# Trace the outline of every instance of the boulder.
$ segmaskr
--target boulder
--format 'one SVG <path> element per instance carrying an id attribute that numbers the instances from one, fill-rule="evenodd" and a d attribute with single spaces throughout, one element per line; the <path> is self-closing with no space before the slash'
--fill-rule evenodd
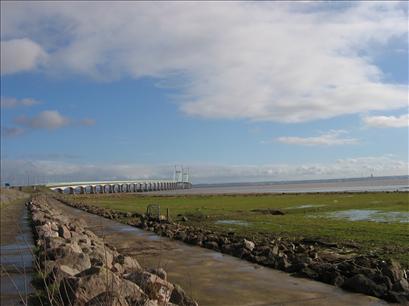
<path id="1" fill-rule="evenodd" d="M 243 242 L 244 249 L 245 248 L 251 252 L 255 247 L 255 243 L 246 239 L 244 239 Z"/>
<path id="2" fill-rule="evenodd" d="M 93 266 L 104 266 L 108 268 L 108 269 L 112 269 L 113 260 L 113 256 L 112 251 L 105 247 L 97 246 L 93 246 L 92 248 L 91 246 L 91 251 L 89 254 L 90 259 Z"/>
<path id="3" fill-rule="evenodd" d="M 382 262 L 381 267 L 382 272 L 391 279 L 392 282 L 394 283 L 398 281 L 403 278 L 403 271 L 400 265 L 397 261 L 393 260 L 389 260 L 385 262 Z"/>
<path id="4" fill-rule="evenodd" d="M 146 296 L 142 290 L 135 284 L 129 281 L 120 279 L 117 275 L 103 267 L 99 267 L 97 268 L 93 267 L 78 274 L 74 277 L 63 279 L 60 285 L 60 294 L 63 298 L 64 304 L 70 304 L 74 306 L 79 305 L 83 305 L 91 301 L 98 296 L 108 291 L 119 293 L 122 298 L 126 299 L 129 304 L 130 300 L 134 304 L 143 302 L 146 298 Z"/>
<path id="5" fill-rule="evenodd" d="M 147 271 L 158 276 L 164 280 L 167 281 L 167 275 L 166 271 L 162 268 L 152 268 Z"/>
<path id="6" fill-rule="evenodd" d="M 116 292 L 108 291 L 106 291 L 96 296 L 90 300 L 84 305 L 87 306 L 102 306 L 100 305 L 109 306 L 128 306 L 129 304 L 125 298 Z"/>
<path id="7" fill-rule="evenodd" d="M 198 306 L 198 303 L 185 293 L 185 292 L 179 285 L 175 284 L 174 284 L 174 288 L 171 295 L 170 300 L 171 303 L 182 306 Z"/>
<path id="8" fill-rule="evenodd" d="M 217 250 L 219 247 L 218 243 L 215 241 L 206 241 L 204 244 L 205 247 L 209 249 Z"/>
<path id="9" fill-rule="evenodd" d="M 91 263 L 90 259 L 88 255 L 81 252 L 76 252 L 69 246 L 65 246 L 67 247 L 62 247 L 52 250 L 53 252 L 51 259 L 54 260 L 56 264 L 60 265 L 64 265 L 76 270 L 80 271 L 80 272 L 88 269 L 91 267 Z"/>
<path id="10" fill-rule="evenodd" d="M 55 264 L 52 270 L 48 275 L 46 281 L 48 284 L 54 283 L 58 284 L 62 279 L 68 277 L 72 277 L 81 272 L 78 270 L 66 265 L 61 265 Z"/>
<path id="11" fill-rule="evenodd" d="M 129 256 L 128 256 L 119 255 L 115 257 L 115 262 L 116 262 L 122 265 L 124 272 L 124 273 L 137 272 L 142 271 L 142 267 L 140 265 L 137 260 Z"/>
<path id="12" fill-rule="evenodd" d="M 409 293 L 409 285 L 407 280 L 403 278 L 402 279 L 394 283 L 392 289 L 395 291 L 399 292 L 401 291 Z"/>
<path id="13" fill-rule="evenodd" d="M 374 282 L 365 276 L 361 274 L 357 274 L 345 280 L 345 281 L 342 286 L 342 288 L 361 293 L 378 297 L 382 297 L 386 293 L 386 289 L 385 286 L 378 285 Z"/>
<path id="14" fill-rule="evenodd" d="M 136 284 L 147 294 L 150 299 L 157 299 L 160 305 L 168 303 L 170 299 L 174 286 L 170 283 L 166 281 L 154 274 L 147 272 L 133 272 L 125 275 L 124 274 L 124 278 Z"/>

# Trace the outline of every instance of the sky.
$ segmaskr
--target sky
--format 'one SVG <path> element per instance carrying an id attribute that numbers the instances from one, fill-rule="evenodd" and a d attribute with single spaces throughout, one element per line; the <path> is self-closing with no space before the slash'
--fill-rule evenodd
<path id="1" fill-rule="evenodd" d="M 344 2 L 309 1 L 289 2 L 102 2 L 1 1 L 1 181 L 16 184 L 91 180 L 172 178 L 174 165 L 189 167 L 192 183 L 295 180 L 398 175 L 408 175 L 408 2 Z"/>

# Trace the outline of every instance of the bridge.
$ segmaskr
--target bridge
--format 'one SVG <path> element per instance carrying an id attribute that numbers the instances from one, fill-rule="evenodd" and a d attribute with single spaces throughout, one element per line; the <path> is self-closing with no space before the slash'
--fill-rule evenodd
<path id="1" fill-rule="evenodd" d="M 87 182 L 54 183 L 45 185 L 52 190 L 60 193 L 77 194 L 86 194 L 109 193 L 121 193 L 157 191 L 165 190 L 188 189 L 192 187 L 191 183 L 186 181 L 166 180 L 132 180 L 128 181 L 109 181 Z"/>

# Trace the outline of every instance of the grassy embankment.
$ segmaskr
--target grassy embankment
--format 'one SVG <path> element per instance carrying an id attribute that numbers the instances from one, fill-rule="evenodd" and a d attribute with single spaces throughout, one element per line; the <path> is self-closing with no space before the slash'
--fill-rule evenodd
<path id="1" fill-rule="evenodd" d="M 16 204 L 20 204 L 29 198 L 30 195 L 28 193 L 20 191 L 16 189 L 14 189 L 0 188 L 0 209 L 2 209 L 10 205 Z"/>
<path id="2" fill-rule="evenodd" d="M 233 230 L 237 233 L 249 237 L 270 235 L 299 238 L 303 237 L 314 238 L 323 238 L 329 241 L 340 243 L 353 242 L 358 244 L 361 252 L 373 251 L 386 258 L 390 257 L 396 259 L 409 268 L 409 222 L 402 222 L 402 216 L 407 218 L 409 211 L 409 193 L 323 193 L 321 194 L 249 195 L 156 196 L 128 194 L 102 195 L 76 195 L 67 199 L 117 210 L 132 212 L 145 212 L 147 204 L 160 204 L 162 215 L 169 207 L 171 217 L 176 220 L 180 214 L 188 217 L 188 224 L 218 231 L 229 231 Z M 396 211 L 401 218 L 401 222 L 392 219 L 388 220 L 388 214 L 383 215 L 387 218 L 386 222 L 362 221 L 350 221 L 346 219 L 331 218 L 327 215 L 338 211 L 353 210 L 376 210 L 387 213 Z M 283 211 L 286 215 L 273 215 L 250 211 L 255 209 L 277 209 Z M 245 225 L 223 224 L 216 224 L 221 220 L 233 220 L 244 221 Z M 303 205 L 312 205 L 312 207 L 298 208 Z"/>

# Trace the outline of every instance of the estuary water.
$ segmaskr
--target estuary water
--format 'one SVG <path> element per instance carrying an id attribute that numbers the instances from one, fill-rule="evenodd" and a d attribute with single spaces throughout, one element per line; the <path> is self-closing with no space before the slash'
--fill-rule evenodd
<path id="1" fill-rule="evenodd" d="M 193 185 L 193 189 L 149 192 L 149 194 L 239 194 L 262 193 L 305 193 L 328 192 L 356 192 L 375 191 L 379 192 L 384 191 L 396 191 L 409 192 L 409 177 L 382 177 L 378 178 L 370 178 L 348 179 L 330 180 L 308 181 L 275 182 L 253 183 L 210 184 Z"/>

